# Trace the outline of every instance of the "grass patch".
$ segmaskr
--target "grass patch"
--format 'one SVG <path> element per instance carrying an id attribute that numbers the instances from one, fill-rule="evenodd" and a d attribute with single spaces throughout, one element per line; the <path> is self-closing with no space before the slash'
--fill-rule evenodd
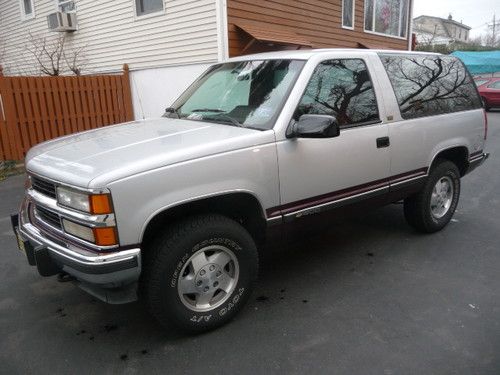
<path id="1" fill-rule="evenodd" d="M 0 161 L 0 181 L 2 181 L 11 176 L 23 173 L 24 171 L 24 166 L 22 163 L 12 160 L 9 160 L 5 161 Z"/>

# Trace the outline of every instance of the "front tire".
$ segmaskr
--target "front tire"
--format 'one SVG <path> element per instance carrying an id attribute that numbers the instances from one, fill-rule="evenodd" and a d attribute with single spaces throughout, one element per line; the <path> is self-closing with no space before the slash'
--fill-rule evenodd
<path id="1" fill-rule="evenodd" d="M 404 201 L 404 214 L 407 221 L 410 225 L 419 231 L 425 233 L 431 233 L 436 232 L 444 228 L 450 221 L 456 209 L 459 200 L 460 192 L 460 172 L 455 164 L 447 160 L 438 160 L 436 164 L 432 169 L 427 181 L 422 190 Z"/>
<path id="2" fill-rule="evenodd" d="M 143 274 L 142 287 L 150 312 L 164 327 L 172 328 L 191 333 L 199 333 L 213 329 L 225 324 L 235 316 L 249 298 L 258 272 L 258 254 L 254 241 L 247 231 L 235 221 L 223 216 L 214 214 L 194 216 L 178 223 L 166 233 L 158 237 L 147 251 Z"/>

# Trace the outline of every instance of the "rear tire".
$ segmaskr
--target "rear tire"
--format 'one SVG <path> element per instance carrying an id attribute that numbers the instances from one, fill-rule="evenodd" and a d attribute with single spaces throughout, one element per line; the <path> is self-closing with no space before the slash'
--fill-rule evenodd
<path id="1" fill-rule="evenodd" d="M 150 312 L 164 327 L 190 333 L 200 333 L 224 325 L 238 313 L 250 296 L 258 270 L 258 254 L 254 241 L 247 231 L 235 221 L 221 215 L 209 214 L 190 217 L 175 224 L 165 233 L 159 236 L 146 251 L 141 288 Z"/>
<path id="2" fill-rule="evenodd" d="M 421 191 L 414 195 L 404 200 L 404 214 L 408 224 L 417 230 L 424 233 L 431 233 L 436 232 L 444 228 L 450 221 L 456 209 L 459 200 L 460 192 L 460 174 L 456 165 L 448 160 L 438 160 L 432 169 L 426 183 Z"/>

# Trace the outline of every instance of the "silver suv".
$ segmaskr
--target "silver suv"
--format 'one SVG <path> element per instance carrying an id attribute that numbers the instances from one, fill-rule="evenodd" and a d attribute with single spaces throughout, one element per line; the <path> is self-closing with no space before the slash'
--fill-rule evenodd
<path id="1" fill-rule="evenodd" d="M 160 118 L 111 126 L 49 141 L 31 149 L 26 158 L 26 194 L 18 215 L 12 215 L 13 227 L 30 264 L 36 266 L 43 277 L 58 274 L 71 279 L 88 292 L 110 303 L 125 303 L 141 297 L 161 324 L 197 333 L 220 326 L 232 318 L 249 298 L 258 269 L 258 248 L 273 230 L 283 232 L 295 222 L 307 223 L 311 216 L 338 214 L 348 208 L 381 205 L 404 200 L 404 214 L 409 224 L 420 232 L 436 232 L 447 225 L 455 211 L 460 193 L 460 178 L 481 164 L 488 156 L 483 152 L 488 125 L 475 85 L 461 62 L 454 57 L 421 53 L 332 49 L 269 53 L 238 58 L 210 67 Z"/>

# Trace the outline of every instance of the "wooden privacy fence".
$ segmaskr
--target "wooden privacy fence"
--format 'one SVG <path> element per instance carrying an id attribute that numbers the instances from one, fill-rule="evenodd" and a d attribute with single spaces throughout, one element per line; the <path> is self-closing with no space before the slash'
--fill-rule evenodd
<path id="1" fill-rule="evenodd" d="M 68 76 L 46 77 L 4 77 L 0 65 L 0 160 L 22 160 L 29 148 L 38 143 L 64 135 L 127 121 L 133 120 L 133 115 L 129 73 L 128 65 L 124 65 L 123 73 L 118 75 Z"/>

